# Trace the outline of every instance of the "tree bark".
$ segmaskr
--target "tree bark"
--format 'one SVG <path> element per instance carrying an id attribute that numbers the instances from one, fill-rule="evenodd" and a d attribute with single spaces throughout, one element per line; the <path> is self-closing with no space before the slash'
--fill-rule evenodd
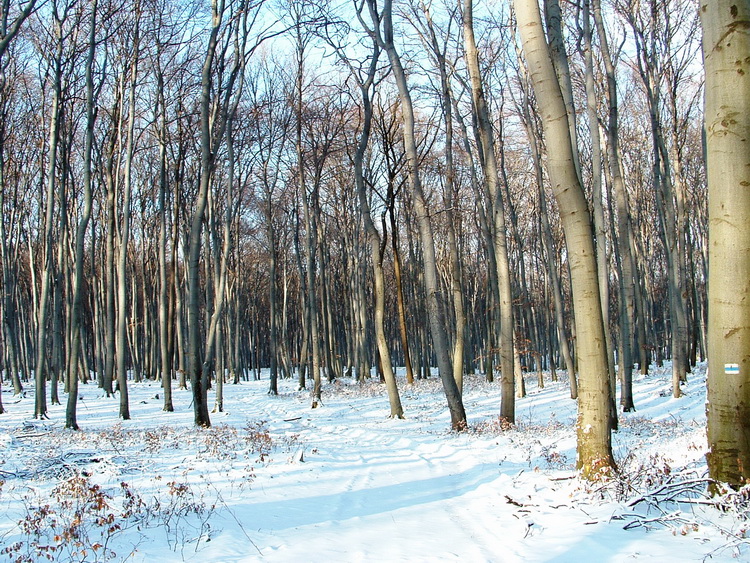
<path id="1" fill-rule="evenodd" d="M 77 227 L 75 243 L 75 272 L 73 282 L 72 309 L 70 316 L 72 339 L 70 350 L 71 360 L 69 364 L 70 368 L 65 427 L 78 430 L 77 418 L 78 382 L 78 360 L 81 349 L 81 324 L 80 313 L 83 303 L 83 290 L 85 237 L 93 206 L 92 171 L 92 155 L 95 120 L 95 98 L 93 76 L 93 66 L 96 50 L 97 0 L 92 0 L 91 7 L 88 51 L 85 68 L 86 94 L 86 129 L 83 170 L 83 193 L 84 207 Z"/>
<path id="2" fill-rule="evenodd" d="M 157 72 L 158 102 L 157 109 L 159 124 L 158 140 L 159 144 L 159 193 L 158 197 L 159 229 L 158 254 L 159 280 L 158 316 L 159 326 L 159 351 L 161 363 L 161 384 L 164 391 L 163 411 L 168 412 L 174 412 L 172 393 L 173 354 L 170 354 L 170 345 L 169 284 L 167 256 L 167 192 L 169 188 L 167 176 L 167 111 L 164 93 L 164 78 L 160 58 L 162 44 L 157 42 Z"/>
<path id="3" fill-rule="evenodd" d="M 375 81 L 380 50 L 377 43 L 373 41 L 373 50 L 366 80 L 358 80 L 363 107 L 362 128 L 354 157 L 354 170 L 360 210 L 364 222 L 370 245 L 374 280 L 376 344 L 389 398 L 390 410 L 390 418 L 403 418 L 403 410 L 392 365 L 392 361 L 385 330 L 385 279 L 383 267 L 383 260 L 387 241 L 379 233 L 373 221 L 367 196 L 363 165 L 370 137 L 373 111 L 370 92 Z M 382 222 L 385 228 L 385 217 Z"/>
<path id="4" fill-rule="evenodd" d="M 555 151 L 548 151 L 548 172 L 559 207 L 568 250 L 577 339 L 577 358 L 580 376 L 579 385 L 579 410 L 577 424 L 577 466 L 585 478 L 594 479 L 615 469 L 611 447 L 610 394 L 607 360 L 592 225 L 585 196 L 576 171 L 566 109 L 547 46 L 537 0 L 514 0 L 523 47 L 540 110 L 548 147 L 555 147 Z"/>
<path id="5" fill-rule="evenodd" d="M 502 396 L 501 401 L 500 416 L 510 423 L 515 423 L 514 325 L 512 292 L 504 205 L 502 195 L 491 118 L 486 101 L 480 72 L 478 55 L 473 28 L 473 0 L 463 0 L 463 26 L 466 61 L 470 76 L 475 121 L 480 142 L 481 160 L 488 192 L 492 201 L 493 217 L 493 241 L 499 293 L 500 321 L 500 359 Z"/>
<path id="6" fill-rule="evenodd" d="M 621 371 L 620 375 L 621 385 L 621 407 L 626 413 L 635 410 L 632 392 L 632 333 L 631 328 L 635 313 L 635 297 L 633 255 L 630 242 L 631 222 L 629 207 L 620 161 L 619 138 L 619 111 L 615 68 L 610 51 L 599 0 L 593 0 L 593 15 L 606 74 L 608 101 L 607 151 L 608 163 L 615 195 L 618 219 L 617 224 L 617 241 L 621 263 L 620 282 L 620 321 Z"/>
<path id="7" fill-rule="evenodd" d="M 37 325 L 35 375 L 35 418 L 47 418 L 46 383 L 45 369 L 46 365 L 47 321 L 49 294 L 53 264 L 53 249 L 55 181 L 61 118 L 62 76 L 62 24 L 55 10 L 55 32 L 57 40 L 56 55 L 54 59 L 52 99 L 48 140 L 48 155 L 45 200 L 44 238 L 43 243 L 44 251 L 41 278 L 41 285 L 37 310 Z"/>
<path id="8" fill-rule="evenodd" d="M 451 417 L 451 427 L 455 430 L 466 430 L 466 416 L 460 392 L 453 377 L 446 327 L 445 300 L 439 284 L 436 261 L 435 244 L 430 214 L 422 186 L 419 171 L 419 157 L 415 135 L 415 120 L 413 106 L 405 72 L 393 39 L 392 0 L 385 0 L 382 15 L 378 14 L 375 0 L 367 0 L 372 22 L 376 28 L 374 32 L 380 47 L 386 51 L 398 90 L 402 113 L 404 142 L 407 159 L 408 178 L 422 246 L 424 283 L 430 329 L 438 365 L 438 370 L 444 389 Z M 382 23 L 382 35 L 380 28 Z"/>
<path id="9" fill-rule="evenodd" d="M 208 374 L 203 373 L 203 363 L 201 358 L 202 346 L 201 340 L 200 273 L 199 264 L 201 249 L 201 236 L 208 195 L 215 164 L 215 155 L 212 140 L 213 133 L 211 105 L 213 62 L 215 58 L 224 9 L 224 0 L 211 0 L 211 26 L 201 74 L 200 121 L 200 144 L 201 164 L 200 181 L 190 228 L 188 258 L 187 262 L 188 288 L 187 312 L 188 316 L 187 367 L 193 397 L 194 419 L 196 426 L 207 427 L 211 426 L 207 402 Z"/>
<path id="10" fill-rule="evenodd" d="M 130 419 L 127 377 L 127 358 L 128 354 L 127 337 L 127 264 L 128 248 L 130 237 L 132 182 L 132 164 L 135 147 L 135 118 L 136 108 L 135 97 L 139 58 L 139 46 L 140 4 L 136 2 L 136 18 L 133 42 L 134 48 L 129 68 L 129 78 L 127 136 L 123 185 L 122 219 L 121 236 L 117 264 L 117 327 L 116 348 L 117 366 L 116 373 L 120 396 L 119 407 L 119 416 L 124 420 Z"/>
<path id="11" fill-rule="evenodd" d="M 708 327 L 709 357 L 707 411 L 709 451 L 707 457 L 710 476 L 718 482 L 739 488 L 750 480 L 750 192 L 750 61 L 750 37 L 747 23 L 750 19 L 750 1 L 707 0 L 701 3 L 700 14 L 703 27 L 703 50 L 705 65 L 705 124 L 709 203 L 709 323 Z"/>
<path id="12" fill-rule="evenodd" d="M 595 234 L 596 252 L 603 323 L 608 362 L 608 370 L 611 393 L 610 413 L 613 428 L 618 428 L 617 409 L 614 401 L 617 379 L 615 368 L 614 346 L 610 329 L 610 316 L 609 312 L 610 292 L 609 285 L 610 273 L 607 244 L 607 230 L 605 222 L 603 178 L 601 138 L 600 134 L 596 91 L 594 81 L 594 69 L 592 49 L 592 37 L 588 4 L 584 3 L 583 21 L 583 53 L 585 64 L 585 80 L 586 102 L 589 131 L 591 142 L 593 219 Z"/>

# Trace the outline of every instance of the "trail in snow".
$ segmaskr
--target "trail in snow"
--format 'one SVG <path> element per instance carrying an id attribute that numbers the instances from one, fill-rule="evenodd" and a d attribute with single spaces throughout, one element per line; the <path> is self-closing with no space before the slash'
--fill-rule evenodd
<path id="1" fill-rule="evenodd" d="M 159 514 L 114 536 L 110 545 L 119 559 L 205 562 L 278 561 L 614 561 L 649 558 L 661 561 L 722 560 L 750 553 L 742 541 L 731 547 L 727 531 L 739 532 L 744 524 L 727 515 L 696 510 L 687 514 L 698 526 L 685 530 L 656 525 L 625 531 L 635 512 L 609 488 L 583 483 L 575 477 L 575 402 L 569 399 L 566 381 L 548 382 L 546 389 L 537 389 L 535 377 L 528 377 L 528 396 L 517 403 L 518 427 L 507 431 L 498 430 L 499 388 L 477 376 L 468 377 L 464 399 L 472 431 L 459 434 L 449 432 L 450 421 L 437 378 L 400 389 L 407 419 L 389 420 L 385 388 L 375 381 L 360 386 L 348 379 L 325 385 L 323 407 L 311 411 L 308 393 L 295 391 L 296 381 L 280 381 L 280 396 L 267 396 L 267 380 L 225 386 L 227 412 L 214 414 L 212 430 L 193 429 L 189 391 L 175 392 L 176 414 L 162 413 L 157 384 L 130 385 L 132 421 L 117 421 L 116 403 L 92 386 L 83 386 L 79 419 L 83 432 L 63 431 L 63 407 L 51 406 L 49 423 L 32 422 L 33 396 L 19 399 L 3 394 L 10 413 L 0 417 L 0 431 L 11 438 L 0 442 L 5 483 L 0 490 L 0 545 L 23 541 L 17 523 L 34 502 L 55 496 L 50 492 L 77 470 L 115 495 L 121 480 L 159 504 Z M 689 468 L 698 475 L 705 471 L 705 383 L 702 369 L 692 377 L 681 400 L 670 399 L 667 367 L 635 381 L 636 412 L 624 414 L 613 440 L 615 453 L 624 471 L 664 477 L 665 472 Z M 258 429 L 263 420 L 277 447 L 268 456 L 249 451 L 247 436 Z M 185 484 L 185 498 L 201 509 L 192 514 L 164 511 L 178 505 L 169 488 Z M 45 467 L 45 458 L 57 465 Z"/>

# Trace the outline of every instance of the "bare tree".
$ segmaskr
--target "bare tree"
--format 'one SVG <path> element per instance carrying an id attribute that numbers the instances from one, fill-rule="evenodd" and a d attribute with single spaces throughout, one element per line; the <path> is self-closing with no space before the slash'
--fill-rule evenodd
<path id="1" fill-rule="evenodd" d="M 586 199 L 577 172 L 565 105 L 546 42 L 537 0 L 514 0 L 514 6 L 523 43 L 524 52 L 542 117 L 547 146 L 555 146 L 555 151 L 548 151 L 547 168 L 559 208 L 566 239 L 570 265 L 577 341 L 576 349 L 579 369 L 579 411 L 577 423 L 577 465 L 585 477 L 594 478 L 615 469 L 611 449 L 610 390 L 596 261 L 591 220 Z"/>
<path id="2" fill-rule="evenodd" d="M 52 98 L 50 112 L 45 187 L 43 252 L 40 294 L 37 307 L 37 327 L 35 373 L 35 418 L 47 418 L 46 381 L 47 323 L 51 280 L 53 268 L 54 244 L 54 210 L 58 157 L 58 147 L 61 133 L 62 119 L 63 76 L 65 61 L 66 38 L 70 31 L 68 19 L 73 5 L 53 2 L 50 17 L 52 18 L 51 45 L 52 52 L 48 54 L 52 79 L 51 92 Z"/>
<path id="3" fill-rule="evenodd" d="M 618 216 L 617 227 L 617 240 L 619 261 L 620 313 L 619 323 L 620 331 L 620 368 L 621 390 L 621 407 L 626 412 L 634 410 L 632 391 L 632 344 L 631 324 L 635 310 L 635 283 L 633 271 L 634 266 L 630 240 L 631 224 L 629 205 L 620 162 L 621 158 L 619 147 L 619 109 L 615 68 L 601 11 L 600 0 L 593 0 L 593 16 L 606 76 L 608 111 L 607 132 L 607 161 L 615 195 Z M 587 1 L 584 5 L 584 32 L 587 36 L 592 34 L 589 21 L 589 5 Z M 591 128 L 599 126 L 592 123 Z"/>
<path id="4" fill-rule="evenodd" d="M 70 314 L 72 340 L 70 350 L 68 398 L 66 408 L 66 428 L 78 429 L 76 415 L 78 395 L 78 359 L 81 352 L 81 311 L 83 303 L 83 286 L 85 251 L 85 238 L 93 206 L 92 165 L 92 157 L 94 138 L 96 93 L 94 87 L 94 61 L 96 53 L 97 16 L 98 0 L 93 0 L 90 7 L 88 49 L 85 65 L 86 103 L 86 127 L 83 166 L 83 209 L 76 229 L 75 246 L 75 266 L 73 282 L 72 308 Z"/>
<path id="5" fill-rule="evenodd" d="M 211 426 L 207 402 L 208 374 L 203 372 L 201 332 L 200 321 L 200 275 L 199 266 L 202 238 L 201 234 L 216 157 L 216 139 L 222 140 L 224 135 L 216 135 L 212 118 L 213 66 L 226 9 L 225 0 L 211 0 L 211 23 L 206 50 L 201 72 L 200 117 L 200 131 L 201 163 L 200 182 L 194 205 L 194 210 L 190 223 L 189 247 L 187 264 L 188 288 L 188 300 L 187 304 L 188 322 L 187 365 L 193 399 L 195 425 L 206 427 Z"/>
<path id="6" fill-rule="evenodd" d="M 14 6 L 15 3 L 10 0 L 3 0 L 0 3 L 0 59 L 2 59 L 9 47 L 11 43 L 19 32 L 23 24 L 35 10 L 36 6 L 37 0 L 27 0 L 18 2 L 17 6 Z"/>
<path id="7" fill-rule="evenodd" d="M 376 339 L 380 362 L 388 392 L 390 405 L 390 417 L 403 418 L 403 409 L 398 391 L 385 329 L 385 280 L 383 262 L 387 241 L 385 231 L 385 218 L 383 218 L 384 233 L 382 237 L 376 227 L 372 217 L 365 183 L 364 162 L 372 127 L 373 114 L 372 91 L 376 84 L 380 47 L 376 41 L 372 40 L 372 50 L 366 65 L 367 70 L 364 74 L 350 62 L 350 71 L 359 89 L 362 102 L 362 123 L 354 158 L 354 168 L 359 204 L 359 210 L 365 224 L 365 229 L 369 240 L 373 270 L 375 306 L 374 310 Z M 362 9 L 364 5 L 358 4 L 358 10 Z"/>
<path id="8" fill-rule="evenodd" d="M 482 156 L 481 161 L 490 198 L 493 217 L 493 242 L 498 284 L 500 315 L 500 347 L 502 398 L 500 416 L 511 423 L 515 423 L 514 323 L 510 267 L 509 262 L 505 212 L 500 183 L 500 173 L 495 150 L 494 133 L 489 109 L 485 97 L 473 25 L 473 0 L 463 0 L 463 27 L 466 63 L 469 71 L 476 127 Z"/>
<path id="9" fill-rule="evenodd" d="M 128 353 L 127 336 L 127 267 L 128 247 L 131 234 L 131 204 L 133 185 L 132 175 L 133 169 L 133 158 L 135 149 L 136 93 L 140 59 L 140 29 L 141 11 L 140 0 L 135 0 L 134 11 L 134 23 L 132 41 L 132 49 L 126 72 L 124 69 L 121 81 L 125 82 L 125 73 L 128 72 L 128 107 L 123 179 L 122 223 L 116 264 L 117 284 L 117 314 L 116 331 L 117 385 L 120 395 L 120 417 L 125 420 L 130 419 L 128 387 L 128 370 L 127 357 Z"/>
<path id="10" fill-rule="evenodd" d="M 424 284 L 430 328 L 434 348 L 438 361 L 438 370 L 443 386 L 451 416 L 451 425 L 454 430 L 463 430 L 466 426 L 466 416 L 460 392 L 453 376 L 446 327 L 445 299 L 439 285 L 435 253 L 435 243 L 429 208 L 423 191 L 419 170 L 419 157 L 416 143 L 414 110 L 405 72 L 398 52 L 395 46 L 392 7 L 392 0 L 386 0 L 380 13 L 374 0 L 366 0 L 372 26 L 371 30 L 360 17 L 362 25 L 387 54 L 398 89 L 402 111 L 404 127 L 403 133 L 407 159 L 407 167 L 412 201 L 417 218 L 424 269 Z"/>

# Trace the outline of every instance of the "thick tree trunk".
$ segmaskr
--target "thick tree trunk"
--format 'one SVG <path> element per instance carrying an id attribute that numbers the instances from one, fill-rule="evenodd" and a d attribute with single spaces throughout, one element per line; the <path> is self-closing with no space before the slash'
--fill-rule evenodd
<path id="1" fill-rule="evenodd" d="M 571 351 L 565 319 L 563 292 L 557 261 L 556 247 L 551 228 L 547 208 L 547 199 L 545 193 L 541 151 L 540 147 L 541 137 L 538 130 L 536 117 L 532 118 L 530 106 L 530 98 L 527 90 L 523 87 L 523 97 L 519 108 L 523 117 L 524 125 L 531 150 L 532 162 L 537 184 L 539 200 L 539 213 L 541 237 L 547 264 L 546 269 L 550 283 L 555 313 L 555 324 L 559 348 L 569 377 L 570 395 L 572 399 L 578 399 L 578 388 L 576 368 Z M 525 74 L 523 84 L 527 82 Z"/>
<path id="2" fill-rule="evenodd" d="M 557 335 L 561 353 L 569 378 L 570 395 L 572 399 L 578 399 L 578 386 L 575 365 L 571 352 L 565 320 L 564 303 L 559 272 L 557 267 L 554 243 L 548 217 L 546 199 L 540 174 L 538 178 L 542 229 L 545 253 L 547 260 L 555 314 L 555 324 L 557 328 Z M 541 167 L 541 163 L 537 158 L 538 166 Z"/>
<path id="3" fill-rule="evenodd" d="M 709 202 L 709 362 L 707 411 L 709 451 L 707 457 L 710 476 L 718 482 L 739 488 L 750 480 L 750 189 L 750 59 L 750 40 L 746 22 L 750 21 L 750 1 L 708 0 L 701 3 L 700 15 L 703 27 L 703 50 L 705 65 L 705 123 Z"/>
<path id="4" fill-rule="evenodd" d="M 614 348 L 610 326 L 610 316 L 609 312 L 610 292 L 609 285 L 610 273 L 607 243 L 607 229 L 605 224 L 602 155 L 597 103 L 597 97 L 594 80 L 594 70 L 590 18 L 588 12 L 588 5 L 584 5 L 583 39 L 584 49 L 586 103 L 590 138 L 591 136 L 593 218 L 595 233 L 596 253 L 603 323 L 608 362 L 608 369 L 611 393 L 610 414 L 613 428 L 618 428 L 617 410 L 614 399 L 616 394 L 616 378 Z"/>

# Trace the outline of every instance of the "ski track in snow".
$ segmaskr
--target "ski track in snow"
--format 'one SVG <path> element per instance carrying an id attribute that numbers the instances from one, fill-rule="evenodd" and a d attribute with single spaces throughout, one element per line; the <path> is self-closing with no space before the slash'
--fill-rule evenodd
<path id="1" fill-rule="evenodd" d="M 175 414 L 162 413 L 157 383 L 130 384 L 132 421 L 117 421 L 117 401 L 104 398 L 93 385 L 83 385 L 79 414 L 80 434 L 62 430 L 64 406 L 50 406 L 50 422 L 32 421 L 33 397 L 15 398 L 4 388 L 2 397 L 9 413 L 0 416 L 0 477 L 7 481 L 0 491 L 0 546 L 21 539 L 17 525 L 32 493 L 46 496 L 59 481 L 60 459 L 74 469 L 87 468 L 95 482 L 111 489 L 122 480 L 148 495 L 165 499 L 165 483 L 186 483 L 210 509 L 210 542 L 187 517 L 168 526 L 123 532 L 112 545 L 121 559 L 136 548 L 129 560 L 220 562 L 284 561 L 629 561 L 635 559 L 667 561 L 735 560 L 750 557 L 746 545 L 733 552 L 717 529 L 706 524 L 684 535 L 662 527 L 623 530 L 631 509 L 575 478 L 575 402 L 570 400 L 564 378 L 539 390 L 534 375 L 527 375 L 528 396 L 517 401 L 517 428 L 503 432 L 493 426 L 499 407 L 499 386 L 468 376 L 464 399 L 472 431 L 459 434 L 449 432 L 449 418 L 438 378 L 418 382 L 411 388 L 400 382 L 406 420 L 387 419 L 388 405 L 384 387 L 371 380 L 360 386 L 347 379 L 324 385 L 323 407 L 310 410 L 309 391 L 295 391 L 296 381 L 279 380 L 280 396 L 267 396 L 267 380 L 225 386 L 225 412 L 212 414 L 213 430 L 193 430 L 190 392 L 175 390 Z M 692 376 L 682 400 L 670 399 L 669 366 L 634 379 L 636 412 L 621 415 L 621 430 L 613 435 L 613 451 L 622 464 L 646 471 L 661 464 L 705 472 L 705 367 Z M 236 454 L 249 425 L 263 420 L 278 447 L 266 458 Z M 727 516 L 713 515 L 726 528 L 739 525 Z"/>

